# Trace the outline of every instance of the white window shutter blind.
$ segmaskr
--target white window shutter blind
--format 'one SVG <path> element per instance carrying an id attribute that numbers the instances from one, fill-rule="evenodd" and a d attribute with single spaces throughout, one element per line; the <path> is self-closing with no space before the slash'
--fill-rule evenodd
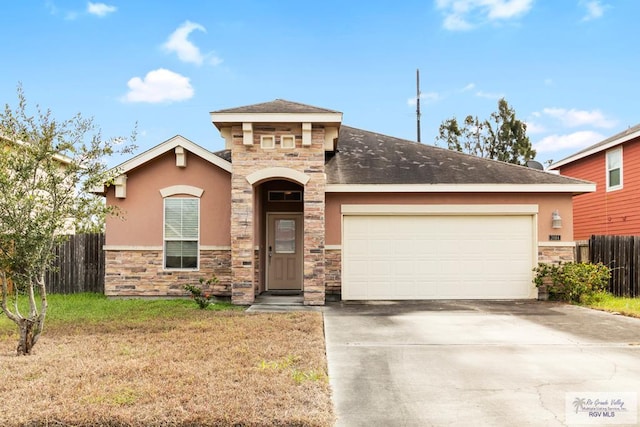
<path id="1" fill-rule="evenodd" d="M 167 198 L 165 201 L 165 222 L 164 226 L 165 242 L 165 266 L 168 268 L 196 268 L 198 263 L 199 215 L 199 199 L 183 198 Z"/>

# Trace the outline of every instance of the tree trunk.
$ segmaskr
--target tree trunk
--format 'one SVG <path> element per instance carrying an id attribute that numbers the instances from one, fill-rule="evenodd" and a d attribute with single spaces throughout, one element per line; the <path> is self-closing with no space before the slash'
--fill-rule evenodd
<path id="1" fill-rule="evenodd" d="M 29 316 L 25 318 L 19 311 L 17 290 L 14 289 L 14 310 L 10 309 L 7 304 L 8 300 L 7 283 L 8 279 L 5 272 L 0 271 L 0 312 L 4 312 L 10 320 L 16 324 L 19 330 L 19 340 L 17 350 L 17 355 L 30 355 L 33 347 L 37 342 L 44 328 L 44 322 L 48 306 L 47 299 L 47 295 L 44 280 L 44 273 L 42 273 L 37 281 L 40 294 L 41 305 L 39 311 L 35 298 L 33 284 L 30 284 L 28 292 L 29 304 Z"/>
<path id="2" fill-rule="evenodd" d="M 22 319 L 19 324 L 19 328 L 20 334 L 17 350 L 17 355 L 29 355 L 38 338 L 40 334 L 40 329 L 36 326 L 39 324 L 38 320 Z"/>

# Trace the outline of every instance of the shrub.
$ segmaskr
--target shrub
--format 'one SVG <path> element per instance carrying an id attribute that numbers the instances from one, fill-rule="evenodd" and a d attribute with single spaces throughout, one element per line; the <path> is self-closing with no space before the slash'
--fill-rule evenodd
<path id="1" fill-rule="evenodd" d="M 199 279 L 199 285 L 186 284 L 183 288 L 190 293 L 192 298 L 196 302 L 200 309 L 205 309 L 215 300 L 215 296 L 210 293 L 203 290 L 204 285 L 208 287 L 219 282 L 218 278 L 214 274 L 210 279 L 206 279 L 202 278 Z"/>
<path id="2" fill-rule="evenodd" d="M 546 286 L 551 299 L 575 302 L 582 302 L 588 298 L 592 298 L 597 295 L 605 293 L 610 279 L 610 271 L 608 267 L 601 263 L 594 264 L 590 263 L 579 263 L 567 262 L 569 263 L 552 264 L 540 263 L 534 270 L 536 275 L 533 281 L 538 288 Z"/>

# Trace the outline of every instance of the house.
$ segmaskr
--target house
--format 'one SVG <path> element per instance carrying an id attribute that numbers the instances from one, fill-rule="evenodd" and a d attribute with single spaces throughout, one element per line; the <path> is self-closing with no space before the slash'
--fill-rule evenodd
<path id="1" fill-rule="evenodd" d="M 564 176 L 577 178 L 594 182 L 596 186 L 596 192 L 579 194 L 574 197 L 574 239 L 579 240 L 587 240 L 592 235 L 640 235 L 640 214 L 637 209 L 640 204 L 640 124 L 639 124 L 576 153 L 551 165 L 549 169 L 557 171 Z"/>
<path id="2" fill-rule="evenodd" d="M 118 166 L 119 175 L 114 185 L 101 190 L 109 204 L 120 208 L 120 215 L 106 220 L 106 294 L 112 296 L 184 296 L 183 285 L 214 274 L 221 280 L 211 291 L 230 297 L 235 304 L 251 304 L 260 292 L 301 292 L 307 305 L 324 305 L 327 295 L 340 295 L 343 300 L 414 299 L 534 299 L 537 293 L 532 281 L 532 268 L 540 261 L 573 260 L 572 196 L 594 190 L 591 183 L 515 165 L 489 160 L 343 125 L 341 112 L 282 100 L 211 112 L 210 118 L 226 142 L 224 151 L 214 153 L 178 135 Z M 563 215 L 562 228 L 552 228 L 552 213 Z"/>

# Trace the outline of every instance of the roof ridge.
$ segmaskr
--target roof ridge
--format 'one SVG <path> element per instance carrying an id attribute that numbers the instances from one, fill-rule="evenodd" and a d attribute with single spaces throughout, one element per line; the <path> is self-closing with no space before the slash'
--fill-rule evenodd
<path id="1" fill-rule="evenodd" d="M 288 111 L 294 113 L 307 113 L 311 114 L 316 113 L 337 113 L 341 114 L 341 112 L 308 104 L 277 98 L 275 100 L 224 109 L 214 111 L 211 113 L 237 113 L 242 112 L 251 113 L 268 114 L 272 112 L 277 113 L 286 112 L 287 108 L 283 108 L 283 106 L 290 107 L 289 110 L 296 110 L 294 111 Z"/>

